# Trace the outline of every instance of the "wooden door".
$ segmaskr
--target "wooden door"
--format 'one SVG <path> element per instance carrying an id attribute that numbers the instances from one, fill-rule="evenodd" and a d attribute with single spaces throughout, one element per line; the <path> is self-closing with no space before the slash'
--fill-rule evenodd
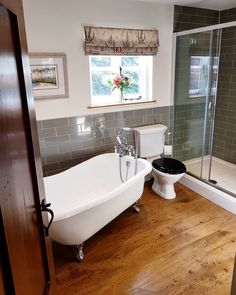
<path id="1" fill-rule="evenodd" d="M 1 239 L 6 248 L 5 254 L 1 246 L 0 259 L 5 259 L 0 278 L 0 289 L 2 293 L 7 288 L 7 294 L 26 295 L 35 295 L 52 294 L 54 285 L 51 254 L 49 241 L 45 239 L 40 206 L 44 193 L 36 126 L 31 88 L 29 65 L 27 58 L 27 50 L 21 1 L 5 0 L 0 0 L 0 126 L 0 210 L 2 222 L 2 227 L 0 221 Z"/>
<path id="2" fill-rule="evenodd" d="M 0 212 L 0 294 L 14 294 L 13 281 L 11 272 L 10 265 L 9 257 L 7 248 L 6 239 L 4 232 L 4 228 L 3 223 L 1 211 Z"/>
<path id="3" fill-rule="evenodd" d="M 2 263 L 0 260 L 0 294 L 6 294 L 6 290 L 4 285 L 3 270 Z"/>

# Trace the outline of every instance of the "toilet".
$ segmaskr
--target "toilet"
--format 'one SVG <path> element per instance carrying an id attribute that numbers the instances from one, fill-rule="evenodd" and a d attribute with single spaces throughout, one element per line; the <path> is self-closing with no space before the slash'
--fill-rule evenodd
<path id="1" fill-rule="evenodd" d="M 186 168 L 184 164 L 176 159 L 170 158 L 160 157 L 163 153 L 165 140 L 165 134 L 167 127 L 160 124 L 155 124 L 157 125 L 145 126 L 135 128 L 136 134 L 136 145 L 138 156 L 142 158 L 146 158 L 152 165 L 153 168 L 152 173 L 154 180 L 152 187 L 152 190 L 160 196 L 166 199 L 174 199 L 176 195 L 174 188 L 174 184 L 183 176 L 186 171 Z"/>

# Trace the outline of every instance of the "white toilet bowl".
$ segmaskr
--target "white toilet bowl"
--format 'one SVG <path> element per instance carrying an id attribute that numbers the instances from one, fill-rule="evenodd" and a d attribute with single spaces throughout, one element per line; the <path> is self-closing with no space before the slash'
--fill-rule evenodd
<path id="1" fill-rule="evenodd" d="M 174 185 L 184 174 L 186 170 L 186 168 L 184 164 L 177 160 L 169 158 L 162 158 L 152 161 L 153 169 L 152 173 L 154 180 L 152 187 L 153 191 L 159 195 L 160 196 L 166 199 L 174 199 L 176 196 Z"/>
<path id="2" fill-rule="evenodd" d="M 164 173 L 153 168 L 152 175 L 154 179 L 153 185 L 152 186 L 152 190 L 157 194 L 166 199 L 174 199 L 176 196 L 174 185 L 184 174 L 185 173 L 175 175 Z"/>

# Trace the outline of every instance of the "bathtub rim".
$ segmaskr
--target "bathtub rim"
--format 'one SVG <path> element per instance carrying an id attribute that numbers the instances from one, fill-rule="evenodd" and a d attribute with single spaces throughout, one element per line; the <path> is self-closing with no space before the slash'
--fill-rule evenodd
<path id="1" fill-rule="evenodd" d="M 120 194 L 133 184 L 143 177 L 143 178 L 149 173 L 152 171 L 152 166 L 147 160 L 140 158 L 138 158 L 138 162 L 143 163 L 144 167 L 141 171 L 140 171 L 134 176 L 129 179 L 124 183 L 121 183 L 121 184 L 99 198 L 91 201 L 87 203 L 82 206 L 79 206 L 68 212 L 64 212 L 59 214 L 55 214 L 53 223 L 54 222 L 60 221 L 71 217 L 75 215 L 90 209 L 93 207 L 100 205 L 111 199 L 116 195 Z M 117 153 L 104 153 L 91 158 L 66 170 L 55 175 L 45 177 L 45 179 L 54 178 L 58 175 L 67 174 L 69 170 L 79 166 L 82 165 L 86 165 L 86 162 L 91 161 L 95 158 L 104 157 L 111 155 L 115 156 L 115 155 L 119 156 L 118 155 Z M 130 159 L 134 160 L 134 158 L 130 156 L 126 156 L 126 160 Z M 52 204 L 53 200 L 48 200 L 46 195 L 46 200 Z"/>

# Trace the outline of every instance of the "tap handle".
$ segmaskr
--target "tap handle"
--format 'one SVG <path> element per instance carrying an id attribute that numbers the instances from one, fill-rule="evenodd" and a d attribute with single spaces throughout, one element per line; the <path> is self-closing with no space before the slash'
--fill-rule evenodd
<path id="1" fill-rule="evenodd" d="M 122 145 L 122 142 L 119 136 L 117 136 L 116 139 L 119 145 Z"/>

